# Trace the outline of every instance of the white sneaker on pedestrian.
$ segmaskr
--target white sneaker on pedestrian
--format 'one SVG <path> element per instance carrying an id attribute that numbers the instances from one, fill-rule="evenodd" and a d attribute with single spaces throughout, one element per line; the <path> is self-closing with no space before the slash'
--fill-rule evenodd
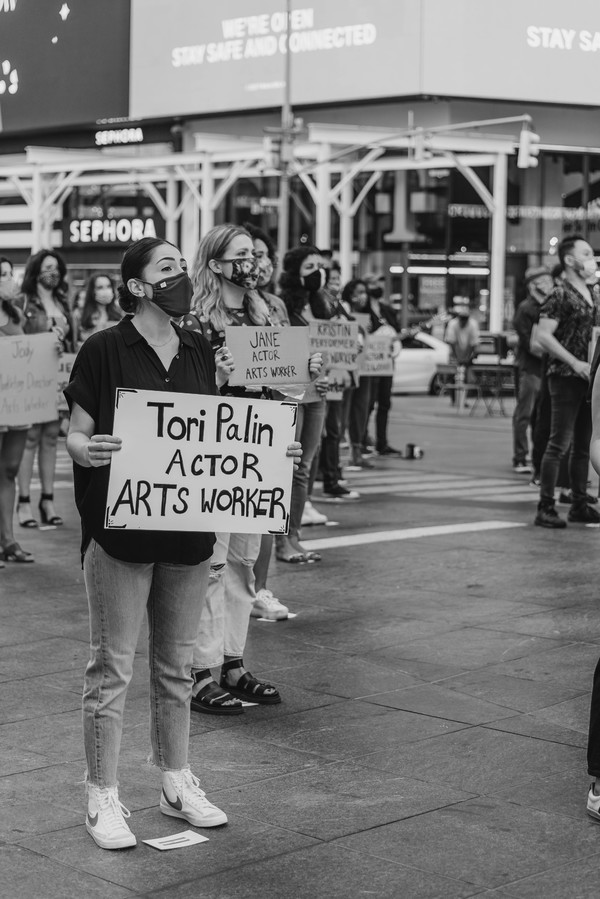
<path id="1" fill-rule="evenodd" d="M 251 611 L 251 617 L 264 618 L 270 620 L 282 620 L 287 618 L 289 614 L 289 609 L 276 598 L 270 590 L 263 588 L 257 592 Z"/>
<path id="2" fill-rule="evenodd" d="M 313 506 L 311 502 L 307 500 L 305 503 L 301 521 L 301 526 L 321 525 L 327 523 L 328 518 L 325 514 L 321 513 Z"/>
<path id="3" fill-rule="evenodd" d="M 594 784 L 591 784 L 589 790 L 587 800 L 587 811 L 588 815 L 597 821 L 600 821 L 600 794 L 596 794 L 594 790 Z"/>
<path id="4" fill-rule="evenodd" d="M 163 814 L 186 820 L 195 827 L 213 827 L 226 824 L 228 819 L 225 813 L 210 802 L 201 788 L 198 778 L 193 775 L 188 767 L 177 771 L 163 771 L 163 785 L 160 801 L 160 809 Z"/>
<path id="5" fill-rule="evenodd" d="M 100 848 L 113 850 L 135 846 L 137 842 L 136 837 L 131 831 L 125 819 L 130 817 L 130 813 L 118 799 L 118 787 L 102 788 L 88 783 L 87 787 L 88 797 L 88 809 L 86 819 L 86 829 Z"/>

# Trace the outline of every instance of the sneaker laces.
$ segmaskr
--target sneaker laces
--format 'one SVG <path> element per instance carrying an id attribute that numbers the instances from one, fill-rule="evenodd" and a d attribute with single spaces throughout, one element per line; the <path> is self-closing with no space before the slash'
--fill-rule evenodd
<path id="1" fill-rule="evenodd" d="M 193 774 L 189 768 L 180 771 L 174 772 L 169 772 L 179 795 L 182 801 L 203 810 L 206 806 L 211 804 L 207 798 L 205 793 L 200 787 L 200 780 Z"/>
<path id="2" fill-rule="evenodd" d="M 127 828 L 125 819 L 130 817 L 130 811 L 119 801 L 117 788 L 108 788 L 104 789 L 92 787 L 94 799 L 97 805 L 98 809 L 102 812 L 103 818 L 108 827 L 112 828 L 121 826 Z"/>
<path id="3" fill-rule="evenodd" d="M 271 609 L 275 609 L 280 608 L 281 604 L 278 599 L 273 596 L 272 592 L 268 590 L 260 591 L 256 598 L 266 607 Z"/>

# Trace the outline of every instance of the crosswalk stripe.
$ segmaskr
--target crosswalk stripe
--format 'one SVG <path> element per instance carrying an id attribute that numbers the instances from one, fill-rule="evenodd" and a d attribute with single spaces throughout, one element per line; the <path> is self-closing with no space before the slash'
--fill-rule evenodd
<path id="1" fill-rule="evenodd" d="M 388 531 L 372 532 L 372 531 L 356 534 L 311 540 L 302 542 L 306 549 L 313 550 L 330 549 L 404 540 L 467 533 L 518 528 L 528 526 L 523 522 L 515 522 L 491 520 L 455 524 L 419 527 Z"/>
<path id="2" fill-rule="evenodd" d="M 471 491 L 475 493 L 488 490 L 503 491 L 509 489 L 522 490 L 522 485 L 515 484 L 515 482 L 502 479 L 497 480 L 477 478 L 477 479 L 455 481 L 450 483 L 442 484 L 424 483 L 420 481 L 412 484 L 397 484 L 393 483 L 361 487 L 359 491 L 365 495 L 384 492 L 397 494 L 417 492 L 421 494 L 434 493 L 439 496 L 458 494 L 465 491 Z"/>

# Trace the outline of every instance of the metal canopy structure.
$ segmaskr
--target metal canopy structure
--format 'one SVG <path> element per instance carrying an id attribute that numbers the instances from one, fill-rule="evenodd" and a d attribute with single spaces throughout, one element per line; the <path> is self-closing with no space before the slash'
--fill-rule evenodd
<path id="1" fill-rule="evenodd" d="M 180 244 L 184 254 L 192 259 L 200 237 L 214 225 L 215 213 L 230 189 L 239 179 L 282 174 L 266 165 L 262 140 L 196 134 L 194 151 L 157 156 L 128 154 L 124 147 L 115 151 L 76 151 L 29 147 L 24 157 L 7 157 L 0 165 L 0 195 L 7 205 L 0 205 L 0 223 L 30 222 L 31 251 L 58 244 L 54 224 L 62 218 L 62 205 L 75 186 L 126 185 L 145 191 L 165 220 L 166 238 Z M 456 168 L 474 187 L 491 215 L 490 330 L 502 329 L 505 260 L 507 157 L 515 153 L 515 137 L 487 137 L 474 133 L 456 134 L 420 130 L 398 133 L 385 129 L 332 125 L 308 125 L 308 140 L 294 144 L 289 173 L 301 180 L 314 204 L 315 241 L 318 246 L 331 245 L 332 213 L 339 215 L 340 261 L 343 280 L 352 277 L 353 220 L 367 196 L 385 172 Z M 492 168 L 492 191 L 487 190 L 476 169 Z"/>

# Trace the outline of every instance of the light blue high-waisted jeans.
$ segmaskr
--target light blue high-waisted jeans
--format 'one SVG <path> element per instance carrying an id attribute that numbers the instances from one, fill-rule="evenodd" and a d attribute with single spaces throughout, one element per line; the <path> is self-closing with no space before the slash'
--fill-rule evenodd
<path id="1" fill-rule="evenodd" d="M 110 556 L 93 540 L 84 557 L 84 572 L 90 614 L 90 660 L 85 672 L 83 702 L 83 723 L 88 782 L 100 787 L 117 786 L 117 771 L 126 694 L 132 676 L 134 656 L 144 614 L 147 613 L 149 630 L 150 710 L 152 760 L 161 770 L 180 770 L 188 764 L 190 704 L 192 686 L 191 669 L 194 647 L 207 586 L 210 561 L 194 565 L 124 562 Z"/>

